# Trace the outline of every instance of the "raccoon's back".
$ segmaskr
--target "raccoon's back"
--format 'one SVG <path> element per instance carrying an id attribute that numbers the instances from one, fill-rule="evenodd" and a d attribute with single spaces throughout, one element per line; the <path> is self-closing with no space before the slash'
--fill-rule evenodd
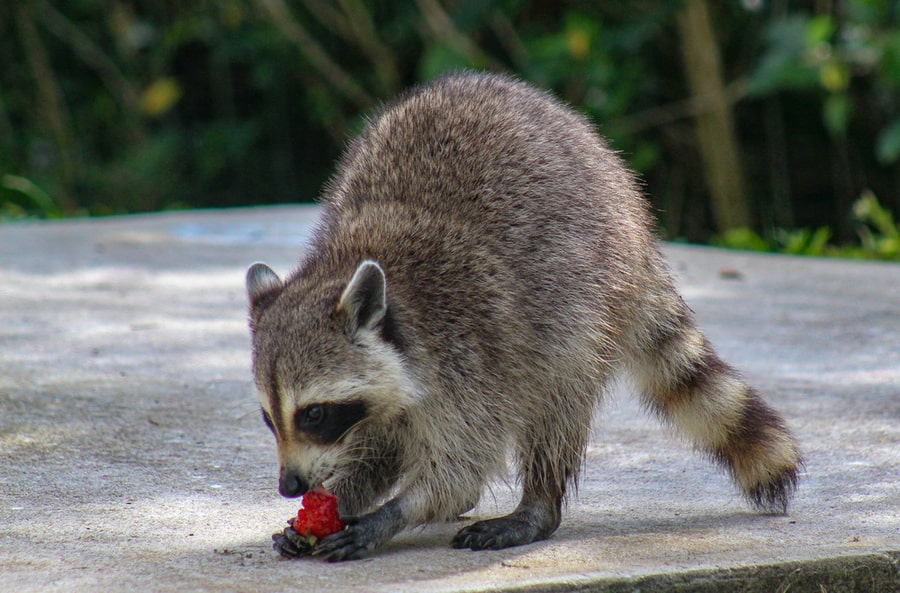
<path id="1" fill-rule="evenodd" d="M 507 266 L 536 265 L 535 256 L 546 262 L 545 271 L 557 276 L 565 270 L 582 274 L 614 265 L 628 253 L 646 252 L 651 239 L 646 208 L 630 173 L 605 145 L 585 119 L 545 93 L 517 81 L 497 75 L 463 74 L 443 78 L 409 92 L 384 108 L 348 150 L 325 196 L 326 222 L 345 229 L 375 210 L 385 213 L 386 224 L 395 225 L 425 220 L 439 229 L 453 228 L 464 234 L 467 246 L 481 246 L 504 258 Z"/>
<path id="2" fill-rule="evenodd" d="M 345 155 L 327 200 L 342 208 L 356 209 L 369 202 L 401 202 L 442 214 L 471 218 L 474 223 L 501 220 L 533 205 L 550 204 L 551 195 L 561 189 L 554 186 L 561 181 L 579 183 L 571 177 L 583 173 L 574 161 L 587 150 L 595 152 L 598 145 L 585 122 L 544 94 L 532 88 L 502 77 L 470 74 L 448 77 L 412 90 L 389 104 L 377 115 Z"/>
<path id="3" fill-rule="evenodd" d="M 645 263 L 657 259 L 646 208 L 631 175 L 583 118 L 545 93 L 511 79 L 494 75 L 465 74 L 447 77 L 409 92 L 384 108 L 347 151 L 324 197 L 323 219 L 301 274 L 322 277 L 348 277 L 363 259 L 376 260 L 385 270 L 391 295 L 405 330 L 427 350 L 443 350 L 445 355 L 480 364 L 532 360 L 552 344 L 560 345 L 550 356 L 566 356 L 576 342 L 614 358 L 610 337 L 633 316 L 634 295 L 651 275 Z"/>

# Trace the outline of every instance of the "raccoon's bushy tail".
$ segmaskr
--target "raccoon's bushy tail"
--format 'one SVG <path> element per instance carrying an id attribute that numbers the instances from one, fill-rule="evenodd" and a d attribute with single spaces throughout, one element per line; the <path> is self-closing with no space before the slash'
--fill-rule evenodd
<path id="1" fill-rule="evenodd" d="M 660 318 L 658 310 L 653 321 L 638 332 L 637 356 L 633 357 L 631 373 L 647 405 L 688 437 L 698 449 L 726 468 L 749 502 L 767 512 L 785 512 L 797 484 L 802 461 L 793 437 L 780 415 L 763 401 L 757 392 L 743 381 L 737 372 L 720 358 L 696 326 L 690 310 L 678 295 L 672 294 L 667 313 Z"/>

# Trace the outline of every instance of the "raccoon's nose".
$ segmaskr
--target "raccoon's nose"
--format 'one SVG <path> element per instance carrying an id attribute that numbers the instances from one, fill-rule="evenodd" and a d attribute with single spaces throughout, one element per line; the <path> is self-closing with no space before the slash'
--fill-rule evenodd
<path id="1" fill-rule="evenodd" d="M 282 496 L 289 498 L 298 497 L 306 493 L 309 489 L 309 485 L 301 476 L 294 472 L 288 471 L 283 471 L 280 476 L 279 485 L 279 491 Z"/>

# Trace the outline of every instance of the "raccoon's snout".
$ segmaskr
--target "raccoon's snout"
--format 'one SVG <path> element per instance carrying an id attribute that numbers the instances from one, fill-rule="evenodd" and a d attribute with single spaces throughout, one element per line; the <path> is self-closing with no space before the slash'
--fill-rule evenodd
<path id="1" fill-rule="evenodd" d="M 309 490 L 309 483 L 298 474 L 292 471 L 282 471 L 279 480 L 279 491 L 281 495 L 287 498 L 293 498 L 301 496 Z"/>

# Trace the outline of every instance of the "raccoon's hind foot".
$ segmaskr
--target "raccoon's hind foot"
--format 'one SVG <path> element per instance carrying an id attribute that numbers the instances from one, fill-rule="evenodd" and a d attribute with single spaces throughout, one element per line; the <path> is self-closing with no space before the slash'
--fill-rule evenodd
<path id="1" fill-rule="evenodd" d="M 530 543 L 548 538 L 557 528 L 560 522 L 561 511 L 558 505 L 554 508 L 521 505 L 512 513 L 502 517 L 477 522 L 460 530 L 451 542 L 452 547 L 459 549 L 468 548 L 472 550 L 501 549 Z"/>

